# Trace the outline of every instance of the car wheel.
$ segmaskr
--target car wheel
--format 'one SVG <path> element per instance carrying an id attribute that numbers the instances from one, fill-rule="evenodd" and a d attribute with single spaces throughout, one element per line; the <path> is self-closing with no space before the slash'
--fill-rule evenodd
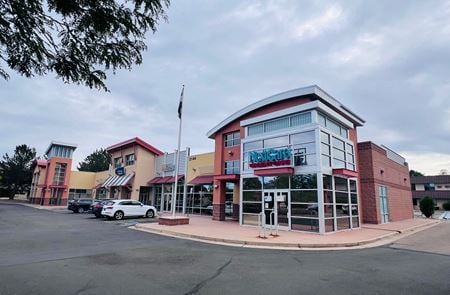
<path id="1" fill-rule="evenodd" d="M 81 207 L 78 209 L 78 213 L 84 213 L 85 209 L 84 211 L 84 208 Z"/>
<path id="2" fill-rule="evenodd" d="M 119 220 L 123 219 L 124 215 L 122 211 L 117 211 L 116 213 L 115 211 L 114 218 L 115 220 Z"/>
<path id="3" fill-rule="evenodd" d="M 153 218 L 155 215 L 154 211 L 150 209 L 150 211 L 149 209 L 146 213 L 146 217 L 149 218 Z"/>
<path id="4" fill-rule="evenodd" d="M 95 214 L 96 219 L 97 218 L 100 218 L 102 216 L 99 214 Z"/>

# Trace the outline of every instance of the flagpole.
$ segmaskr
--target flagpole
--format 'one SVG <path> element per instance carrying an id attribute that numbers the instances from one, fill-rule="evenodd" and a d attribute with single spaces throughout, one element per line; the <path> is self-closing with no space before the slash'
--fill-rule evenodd
<path id="1" fill-rule="evenodd" d="M 178 179 L 179 161 L 180 151 L 181 141 L 182 121 L 182 107 L 184 92 L 184 85 L 182 85 L 182 90 L 180 98 L 179 109 L 178 108 L 179 120 L 178 140 L 178 144 L 176 152 L 176 156 L 175 175 L 175 182 L 174 191 L 172 194 L 172 216 L 175 217 L 176 213 L 176 203 L 177 197 Z"/>

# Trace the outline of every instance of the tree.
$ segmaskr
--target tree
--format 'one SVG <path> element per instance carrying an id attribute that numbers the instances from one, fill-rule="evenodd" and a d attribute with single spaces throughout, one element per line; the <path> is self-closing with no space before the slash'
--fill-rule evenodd
<path id="1" fill-rule="evenodd" d="M 38 0 L 34 1 L 12 0 L 0 0 L 0 59 L 11 69 L 27 77 L 32 77 L 36 75 L 45 75 L 52 72 L 66 83 L 84 84 L 89 87 L 107 90 L 105 83 L 107 71 L 121 69 L 131 69 L 132 65 L 142 63 L 142 52 L 148 48 L 144 42 L 145 36 L 148 31 L 156 32 L 156 28 L 161 19 L 167 20 L 165 9 L 170 5 L 170 0 L 125 0 L 121 1 L 109 0 Z M 8 79 L 9 75 L 0 63 L 0 74 L 4 79 Z"/>
<path id="2" fill-rule="evenodd" d="M 411 177 L 416 176 L 424 176 L 424 174 L 418 171 L 414 170 L 410 170 L 409 174 L 410 174 Z"/>
<path id="3" fill-rule="evenodd" d="M 0 163 L 0 185 L 4 193 L 12 200 L 17 193 L 23 193 L 29 190 L 31 184 L 33 171 L 31 169 L 32 162 L 36 156 L 36 152 L 34 148 L 30 148 L 25 144 L 16 146 L 13 157 L 11 157 L 6 153 L 3 157 L 3 159 Z"/>
<path id="4" fill-rule="evenodd" d="M 422 213 L 423 214 L 428 218 L 432 216 L 433 215 L 435 210 L 434 207 L 434 202 L 432 198 L 427 196 L 420 200 L 419 206 Z"/>
<path id="5" fill-rule="evenodd" d="M 105 150 L 104 149 L 100 149 L 95 151 L 84 159 L 82 162 L 80 162 L 77 168 L 80 171 L 86 171 L 95 172 L 104 171 L 109 169 L 109 165 L 111 161 L 111 157 L 109 153 Z"/>

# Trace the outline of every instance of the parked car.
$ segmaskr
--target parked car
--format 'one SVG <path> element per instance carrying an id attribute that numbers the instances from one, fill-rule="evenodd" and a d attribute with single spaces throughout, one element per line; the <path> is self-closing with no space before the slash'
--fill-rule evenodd
<path id="1" fill-rule="evenodd" d="M 100 199 L 98 200 L 94 200 L 93 204 L 92 204 L 90 209 L 92 214 L 94 214 L 96 218 L 100 218 L 102 215 L 103 206 L 110 200 L 106 199 Z"/>
<path id="2" fill-rule="evenodd" d="M 139 201 L 131 200 L 112 200 L 107 202 L 107 203 L 103 205 L 102 215 L 119 220 L 123 219 L 125 217 L 137 217 L 141 216 L 149 218 L 153 218 L 156 214 L 156 208 L 153 206 L 145 205 Z"/>
<path id="3" fill-rule="evenodd" d="M 91 206 L 93 202 L 93 199 L 81 198 L 79 199 L 74 199 L 73 202 L 69 202 L 68 205 L 68 210 L 70 210 L 74 212 L 75 213 L 81 213 L 89 211 Z"/>

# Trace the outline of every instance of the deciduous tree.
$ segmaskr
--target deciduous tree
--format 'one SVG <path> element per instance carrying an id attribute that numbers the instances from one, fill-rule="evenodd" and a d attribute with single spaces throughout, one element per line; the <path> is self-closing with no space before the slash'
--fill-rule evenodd
<path id="1" fill-rule="evenodd" d="M 6 153 L 0 163 L 0 186 L 4 194 L 12 200 L 17 193 L 24 193 L 28 191 L 30 187 L 32 179 L 32 174 L 31 165 L 36 156 L 36 152 L 34 148 L 29 147 L 25 144 L 16 146 L 13 157 L 11 157 Z"/>
<path id="2" fill-rule="evenodd" d="M 100 149 L 95 151 L 84 159 L 83 161 L 79 163 L 78 167 L 77 167 L 79 171 L 84 171 L 97 172 L 101 171 L 108 170 L 111 159 L 110 155 L 107 151 L 103 149 Z"/>
<path id="3" fill-rule="evenodd" d="M 131 69 L 133 65 L 142 63 L 142 53 L 147 47 L 144 41 L 148 31 L 155 32 L 160 21 L 167 19 L 165 11 L 169 4 L 170 0 L 4 0 L 0 0 L 0 76 L 7 79 L 9 75 L 4 65 L 24 76 L 44 75 L 53 72 L 66 83 L 84 84 L 92 88 L 107 89 L 105 82 L 108 70 L 114 72 L 118 69 Z"/>

